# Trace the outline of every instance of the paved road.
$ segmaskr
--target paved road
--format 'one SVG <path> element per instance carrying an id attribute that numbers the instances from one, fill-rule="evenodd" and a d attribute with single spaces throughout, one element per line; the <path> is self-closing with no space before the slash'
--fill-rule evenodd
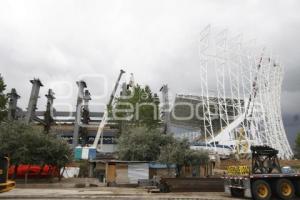
<path id="1" fill-rule="evenodd" d="M 77 200 L 82 199 L 137 199 L 135 200 L 142 199 L 183 199 L 215 200 L 227 200 L 232 198 L 223 193 L 209 193 L 205 192 L 201 193 L 165 193 L 151 194 L 147 193 L 144 189 L 122 188 L 116 188 L 98 187 L 100 188 L 86 189 L 32 189 L 18 188 L 13 190 L 9 192 L 0 194 L 0 199 L 36 199 L 40 200 L 53 199 L 73 199 Z M 239 200 L 241 199 L 234 198 L 234 200 Z"/>

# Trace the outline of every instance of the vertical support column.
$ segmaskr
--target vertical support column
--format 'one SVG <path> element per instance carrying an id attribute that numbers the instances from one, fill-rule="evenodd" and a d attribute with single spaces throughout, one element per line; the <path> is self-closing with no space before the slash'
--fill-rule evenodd
<path id="1" fill-rule="evenodd" d="M 83 104 L 83 109 L 88 112 L 89 112 L 89 102 L 91 99 L 90 92 L 87 90 L 84 91 Z M 84 122 L 86 124 L 89 122 Z"/>
<path id="2" fill-rule="evenodd" d="M 80 129 L 80 135 L 83 139 L 83 145 L 89 144 L 88 143 L 88 132 L 87 125 L 88 125 L 90 120 L 89 105 L 89 100 L 91 100 L 90 92 L 87 90 L 85 90 L 84 93 L 83 101 L 82 118 L 82 122 L 84 126 L 81 128 Z"/>
<path id="3" fill-rule="evenodd" d="M 8 116 L 8 120 L 16 120 L 17 118 L 16 114 L 17 106 L 17 102 L 20 97 L 17 93 L 15 88 L 12 88 L 11 93 L 8 94 L 9 99 Z"/>
<path id="4" fill-rule="evenodd" d="M 54 95 L 55 93 L 51 90 L 53 89 L 49 89 L 47 94 L 45 95 L 47 99 L 47 109 L 46 107 L 47 111 L 49 109 L 51 112 L 52 114 L 53 110 L 53 102 L 55 98 Z"/>
<path id="5" fill-rule="evenodd" d="M 167 134 L 169 131 L 170 114 L 169 95 L 168 97 L 168 85 L 163 85 L 161 89 L 160 90 L 162 93 L 163 110 L 162 117 L 165 127 L 164 132 L 165 133 Z"/>
<path id="6" fill-rule="evenodd" d="M 46 112 L 45 110 L 44 117 L 45 124 L 44 127 L 44 131 L 47 133 L 49 133 L 50 128 L 52 123 L 53 123 L 54 119 L 53 121 L 53 102 L 55 98 L 54 95 L 54 93 L 51 88 L 50 90 L 49 88 L 48 92 L 49 93 L 45 95 L 47 99 Z"/>
<path id="7" fill-rule="evenodd" d="M 203 131 L 202 136 L 204 135 L 206 147 L 211 143 L 214 147 L 215 152 L 216 150 L 216 146 L 215 135 L 212 122 L 212 118 L 210 105 L 212 104 L 211 100 L 209 93 L 208 71 L 208 67 L 210 66 L 209 60 L 210 61 L 209 55 L 210 55 L 213 47 L 211 36 L 212 36 L 211 32 L 211 28 L 209 24 L 200 34 L 199 54 L 200 60 L 200 79 L 201 93 L 201 97 L 203 113 Z M 209 139 L 210 141 L 207 140 Z"/>
<path id="8" fill-rule="evenodd" d="M 39 97 L 39 91 L 41 86 L 43 86 L 43 85 L 39 79 L 34 79 L 29 81 L 32 83 L 32 88 L 30 97 L 28 105 L 27 112 L 25 118 L 25 122 L 27 125 L 31 121 L 35 114 L 35 110 L 37 109 L 37 101 Z"/>
<path id="9" fill-rule="evenodd" d="M 82 111 L 81 107 L 82 108 L 84 93 L 84 88 L 88 87 L 84 81 L 78 81 L 76 83 L 78 87 L 78 92 L 76 108 L 74 127 L 73 140 L 73 148 L 75 148 L 78 144 L 79 127 L 79 123 L 81 122 Z"/>

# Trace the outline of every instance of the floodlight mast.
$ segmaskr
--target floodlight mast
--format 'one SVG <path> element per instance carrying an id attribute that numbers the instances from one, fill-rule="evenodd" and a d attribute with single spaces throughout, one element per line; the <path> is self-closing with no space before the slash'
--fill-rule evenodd
<path id="1" fill-rule="evenodd" d="M 115 84 L 115 86 L 113 90 L 106 108 L 105 108 L 102 119 L 99 125 L 97 133 L 93 144 L 92 147 L 97 149 L 98 153 L 99 152 L 102 150 L 103 146 L 103 132 L 104 128 L 107 123 L 108 117 L 108 110 L 107 108 L 111 106 L 115 98 L 117 89 L 119 85 L 120 79 L 121 81 L 122 76 L 125 72 L 125 71 L 121 69 L 117 80 Z M 97 148 L 99 141 L 100 140 L 100 147 L 99 149 Z M 101 138 L 101 140 L 99 139 Z"/>

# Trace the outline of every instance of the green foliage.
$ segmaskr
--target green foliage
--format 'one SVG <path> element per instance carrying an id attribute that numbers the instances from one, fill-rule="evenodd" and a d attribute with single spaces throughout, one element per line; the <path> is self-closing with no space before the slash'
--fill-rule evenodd
<path id="1" fill-rule="evenodd" d="M 295 152 L 295 157 L 299 159 L 300 159 L 300 133 L 298 133 L 295 141 L 295 150 L 294 148 Z"/>
<path id="2" fill-rule="evenodd" d="M 180 173 L 183 165 L 198 166 L 207 163 L 209 159 L 208 154 L 208 153 L 204 151 L 194 150 L 190 149 L 188 141 L 186 139 L 180 140 L 173 138 L 174 139 L 170 140 L 168 144 L 162 147 L 159 158 L 159 162 L 164 163 L 166 163 L 168 167 L 172 164 L 176 164 L 177 170 L 177 175 L 180 176 Z"/>
<path id="3" fill-rule="evenodd" d="M 6 88 L 6 86 L 4 82 L 3 78 L 0 73 L 0 122 L 4 120 L 7 115 L 7 99 L 8 101 L 7 97 L 4 93 L 4 92 Z"/>
<path id="4" fill-rule="evenodd" d="M 154 161 L 158 159 L 160 152 L 161 147 L 167 144 L 172 137 L 170 136 L 161 134 L 158 129 L 149 129 L 145 127 L 133 127 L 135 128 L 126 129 L 121 135 L 118 140 L 118 155 L 119 159 L 124 160 L 150 161 Z"/>
<path id="5" fill-rule="evenodd" d="M 176 164 L 181 166 L 185 164 L 186 162 L 186 156 L 189 149 L 189 144 L 187 140 L 186 139 L 182 140 L 178 140 L 174 138 L 172 138 L 168 143 L 168 144 L 162 147 L 159 158 L 159 161 L 163 163 L 170 164 Z"/>
<path id="6" fill-rule="evenodd" d="M 113 108 L 108 108 L 110 111 L 110 116 L 124 126 L 129 124 L 135 126 L 145 126 L 148 128 L 155 128 L 159 126 L 159 99 L 157 95 L 153 94 L 149 86 L 141 87 L 140 85 L 136 85 L 132 90 L 128 90 L 122 95 L 127 97 L 125 98 L 120 97 L 116 99 L 116 106 Z"/>
<path id="7" fill-rule="evenodd" d="M 80 170 L 79 171 L 79 175 L 77 176 L 82 177 L 88 177 L 89 169 L 89 162 L 87 160 L 83 160 L 79 162 L 79 166 Z"/>
<path id="8" fill-rule="evenodd" d="M 119 159 L 133 161 L 133 160 L 142 161 L 158 161 L 165 164 L 169 165 L 173 164 L 177 164 L 180 172 L 180 166 L 187 165 L 198 165 L 207 163 L 209 159 L 207 152 L 203 151 L 196 150 L 192 150 L 189 148 L 189 144 L 186 139 L 182 140 L 178 140 L 173 137 L 174 136 L 162 134 L 159 129 L 149 129 L 145 127 L 136 127 L 132 128 L 129 128 L 125 131 L 121 135 L 118 140 L 118 153 Z"/>
<path id="9" fill-rule="evenodd" d="M 185 164 L 189 165 L 196 166 L 208 163 L 209 159 L 208 152 L 201 150 L 194 150 L 190 149 L 186 151 L 185 162 Z"/>
<path id="10" fill-rule="evenodd" d="M 17 122 L 2 122 L 0 125 L 0 153 L 8 154 L 10 158 L 13 165 L 25 164 L 29 164 L 46 165 L 44 164 L 53 165 L 59 167 L 59 168 L 64 166 L 71 161 L 72 157 L 72 152 L 68 144 L 63 141 L 52 136 L 43 134 L 42 130 L 32 127 L 32 126 Z"/>

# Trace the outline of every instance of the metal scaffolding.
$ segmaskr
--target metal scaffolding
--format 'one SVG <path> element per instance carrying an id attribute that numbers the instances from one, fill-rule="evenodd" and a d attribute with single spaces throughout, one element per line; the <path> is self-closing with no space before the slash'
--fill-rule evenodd
<path id="1" fill-rule="evenodd" d="M 208 145 L 216 146 L 218 144 L 232 146 L 234 151 L 239 154 L 246 154 L 250 152 L 250 145 L 268 145 L 279 150 L 279 157 L 288 159 L 292 157 L 293 153 L 289 144 L 287 138 L 282 121 L 280 101 L 281 91 L 281 87 L 283 76 L 283 68 L 281 64 L 276 61 L 272 54 L 264 49 L 260 49 L 255 44 L 244 41 L 242 35 L 231 36 L 227 30 L 218 30 L 208 25 L 200 34 L 199 56 L 200 58 L 200 76 L 201 94 L 203 110 L 203 125 L 202 136 L 204 142 Z M 210 105 L 212 102 L 208 99 L 216 97 L 218 103 L 217 112 L 212 113 Z M 221 128 L 218 131 L 213 125 L 213 121 L 216 117 L 217 114 Z M 215 89 L 217 95 L 211 95 L 208 91 Z M 214 77 L 215 82 L 209 82 L 208 77 Z"/>

